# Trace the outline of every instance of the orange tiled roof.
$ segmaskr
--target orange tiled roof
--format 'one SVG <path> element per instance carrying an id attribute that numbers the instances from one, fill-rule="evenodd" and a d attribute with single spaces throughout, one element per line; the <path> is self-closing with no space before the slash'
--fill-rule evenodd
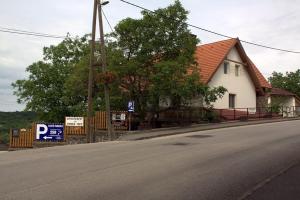
<path id="1" fill-rule="evenodd" d="M 254 69 L 256 76 L 258 79 L 261 86 L 262 87 L 268 88 L 272 88 L 271 84 L 267 81 L 255 65 L 250 59 L 248 56 L 248 58 L 250 66 Z"/>
<path id="2" fill-rule="evenodd" d="M 271 93 L 270 91 L 270 95 L 274 95 L 287 96 L 296 96 L 295 94 L 286 90 L 279 88 L 272 88 Z"/>
<path id="3" fill-rule="evenodd" d="M 212 77 L 226 57 L 227 55 L 233 47 L 239 43 L 239 39 L 233 38 L 231 39 L 225 40 L 203 45 L 198 46 L 195 53 L 195 57 L 199 67 L 201 77 L 201 81 L 205 84 L 209 82 Z M 271 85 L 269 84 L 250 59 L 247 56 L 247 62 L 254 72 L 261 88 L 262 87 L 271 88 Z"/>

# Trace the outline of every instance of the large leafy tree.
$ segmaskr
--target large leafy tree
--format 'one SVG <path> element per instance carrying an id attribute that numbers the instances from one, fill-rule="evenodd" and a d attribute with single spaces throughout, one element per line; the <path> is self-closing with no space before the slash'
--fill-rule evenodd
<path id="1" fill-rule="evenodd" d="M 269 80 L 272 86 L 275 87 L 284 89 L 294 93 L 299 96 L 300 96 L 300 69 L 299 69 L 294 72 L 286 72 L 285 74 L 278 72 L 273 72 L 271 77 L 269 77 Z"/>
<path id="2" fill-rule="evenodd" d="M 28 79 L 18 80 L 12 84 L 15 90 L 14 94 L 18 96 L 18 102 L 26 103 L 26 107 L 25 110 L 37 112 L 41 120 L 57 122 L 63 120 L 64 116 L 71 114 L 70 102 L 72 102 L 74 96 L 69 96 L 65 87 L 65 85 L 70 76 L 73 72 L 76 65 L 81 62 L 89 52 L 89 48 L 87 40 L 87 37 L 75 38 L 68 37 L 57 45 L 53 45 L 49 47 L 45 47 L 43 51 L 43 60 L 34 63 L 26 68 L 26 70 L 29 74 Z M 69 87 L 73 87 L 70 84 Z"/>
<path id="3" fill-rule="evenodd" d="M 65 116 L 81 116 L 86 114 L 87 106 L 87 97 L 89 62 L 90 56 L 90 50 L 88 42 L 88 35 L 81 38 L 76 38 L 68 37 L 57 45 L 53 45 L 49 47 L 45 47 L 43 51 L 43 60 L 34 63 L 26 68 L 29 75 L 28 79 L 18 80 L 11 85 L 15 88 L 14 94 L 18 96 L 18 102 L 26 103 L 25 110 L 37 112 L 40 120 L 52 122 L 62 122 Z M 104 104 L 103 81 L 101 81 L 101 66 L 94 66 L 94 72 L 95 82 L 94 86 L 93 101 L 94 110 L 100 110 L 104 108 Z M 125 99 L 121 94 L 116 81 L 110 85 L 111 91 L 111 105 L 113 110 L 118 110 L 122 109 L 126 106 Z M 107 41 L 107 45 L 108 66 L 114 66 L 122 61 L 123 56 L 120 50 L 116 47 L 114 43 Z M 99 45 L 96 50 L 99 51 Z"/>
<path id="4" fill-rule="evenodd" d="M 182 6 L 178 0 L 172 5 L 163 9 L 159 9 L 154 12 L 143 11 L 141 20 L 128 18 L 121 21 L 115 28 L 115 32 L 111 34 L 106 43 L 108 66 L 111 76 L 117 77 L 109 84 L 112 110 L 125 109 L 127 100 L 135 100 L 137 110 L 143 120 L 146 112 L 159 112 L 161 102 L 168 102 L 170 106 L 177 108 L 183 105 L 188 105 L 191 98 L 201 97 L 207 105 L 223 95 L 227 89 L 221 87 L 211 88 L 200 83 L 200 78 L 194 58 L 195 47 L 199 41 L 188 29 L 186 22 L 188 13 Z M 66 115 L 82 115 L 86 112 L 87 101 L 88 69 L 90 52 L 87 37 L 73 39 L 69 37 L 57 45 L 44 48 L 44 59 L 32 64 L 26 70 L 29 74 L 28 79 L 18 80 L 12 84 L 18 97 L 18 102 L 26 102 L 26 110 L 37 112 L 41 120 L 61 122 Z M 100 110 L 104 108 L 103 84 L 108 74 L 101 74 L 101 62 L 94 70 L 95 83 L 94 88 L 94 108 Z"/>
<path id="5" fill-rule="evenodd" d="M 214 88 L 210 88 L 200 83 L 200 79 L 196 64 L 194 61 L 194 54 L 196 46 L 199 41 L 190 31 L 186 22 L 188 12 L 184 9 L 179 1 L 175 1 L 175 3 L 165 8 L 156 10 L 155 12 L 146 11 L 142 11 L 142 19 L 136 19 L 128 18 L 123 20 L 115 27 L 115 31 L 112 35 L 117 47 L 123 51 L 124 59 L 112 69 L 117 73 L 122 91 L 127 94 L 127 98 L 135 101 L 136 105 L 136 109 L 142 116 L 147 112 L 159 112 L 160 102 L 167 102 L 175 108 L 188 103 L 190 99 L 201 96 L 207 104 L 214 101 L 225 93 L 226 89 L 222 87 Z"/>

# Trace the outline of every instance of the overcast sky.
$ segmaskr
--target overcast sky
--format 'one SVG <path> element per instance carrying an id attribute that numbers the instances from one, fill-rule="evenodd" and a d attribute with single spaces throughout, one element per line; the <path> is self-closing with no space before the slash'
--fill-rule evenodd
<path id="1" fill-rule="evenodd" d="M 224 1 L 216 0 L 204 0 L 200 1 L 192 0 L 182 0 L 183 5 L 189 12 L 189 23 L 208 29 L 242 39 L 274 47 L 293 50 L 300 51 L 300 0 L 228 0 Z M 58 35 L 64 35 L 68 32 L 73 36 L 77 35 L 82 36 L 83 34 L 91 32 L 92 10 L 93 0 L 28 0 L 24 1 L 16 0 L 2 0 L 0 3 L 0 27 L 13 28 L 21 29 Z M 18 79 L 24 79 L 28 75 L 24 72 L 27 66 L 36 61 L 42 59 L 42 47 L 59 43 L 61 39 L 40 38 L 29 36 L 23 36 L 0 32 L 0 111 L 11 111 L 22 110 L 25 105 L 18 105 L 13 94 L 11 83 Z M 300 68 L 300 54 L 285 53 L 244 44 L 244 47 L 249 56 L 267 78 L 274 70 L 279 72 L 292 71 Z M 127 17 L 140 18 L 140 10 L 124 3 L 118 0 L 111 0 L 109 4 L 103 8 L 110 22 L 114 26 L 122 19 Z M 171 0 L 128 0 L 132 2 L 153 10 L 160 7 L 165 7 L 174 1 Z M 207 43 L 225 39 L 196 29 L 191 29 L 194 34 L 196 34 L 202 43 Z M 105 22 L 105 28 L 106 32 L 111 31 Z"/>

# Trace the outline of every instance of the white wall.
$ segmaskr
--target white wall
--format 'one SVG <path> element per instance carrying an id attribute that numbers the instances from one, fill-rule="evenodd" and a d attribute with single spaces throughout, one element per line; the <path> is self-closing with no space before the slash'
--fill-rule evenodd
<path id="1" fill-rule="evenodd" d="M 224 63 L 221 64 L 217 71 L 208 84 L 210 87 L 214 87 L 221 86 L 225 87 L 228 91 L 223 97 L 223 98 L 218 100 L 213 104 L 215 108 L 224 109 L 229 109 L 229 94 L 236 94 L 235 107 L 238 108 L 252 108 L 256 107 L 256 92 L 255 87 L 244 65 L 238 64 L 240 65 L 239 72 L 239 76 L 235 76 L 235 66 L 237 63 L 229 61 L 224 61 L 229 63 L 229 70 L 227 74 L 224 74 Z M 235 47 L 229 52 L 227 59 L 242 63 L 242 61 Z"/>
<path id="2" fill-rule="evenodd" d="M 293 96 L 286 96 L 281 104 L 282 107 L 283 105 L 283 112 L 284 110 L 283 115 L 285 117 L 294 117 L 296 113 L 295 112 L 295 108 L 296 104 L 295 97 Z"/>

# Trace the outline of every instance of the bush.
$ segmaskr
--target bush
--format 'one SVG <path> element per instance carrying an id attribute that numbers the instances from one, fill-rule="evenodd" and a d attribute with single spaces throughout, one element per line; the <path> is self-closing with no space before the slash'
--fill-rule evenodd
<path id="1" fill-rule="evenodd" d="M 7 132 L 5 133 L 0 133 L 0 144 L 3 143 L 4 144 L 8 144 L 9 142 L 9 133 Z"/>
<path id="2" fill-rule="evenodd" d="M 218 114 L 215 110 L 211 109 L 207 109 L 209 110 L 206 110 L 204 117 L 204 121 L 205 120 L 209 122 L 220 122 L 220 118 L 219 113 Z"/>

